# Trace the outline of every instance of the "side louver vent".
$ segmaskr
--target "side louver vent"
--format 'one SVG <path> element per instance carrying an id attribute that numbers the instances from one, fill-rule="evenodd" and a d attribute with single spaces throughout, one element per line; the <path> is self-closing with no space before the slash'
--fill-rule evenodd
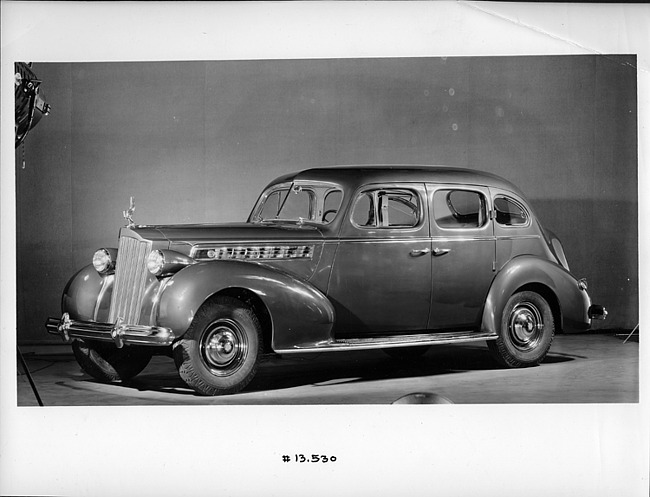
<path id="1" fill-rule="evenodd" d="M 282 245 L 280 246 L 233 246 L 221 247 L 199 248 L 193 253 L 193 258 L 197 260 L 226 260 L 230 259 L 241 260 L 280 260 L 303 259 L 312 259 L 315 247 L 307 245 Z"/>

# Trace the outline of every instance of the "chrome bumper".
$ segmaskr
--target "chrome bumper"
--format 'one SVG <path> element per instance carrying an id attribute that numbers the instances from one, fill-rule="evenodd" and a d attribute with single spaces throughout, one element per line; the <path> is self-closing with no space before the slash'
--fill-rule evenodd
<path id="1" fill-rule="evenodd" d="M 605 320 L 608 314 L 604 306 L 598 305 L 591 305 L 588 310 L 588 315 L 590 319 Z"/>
<path id="2" fill-rule="evenodd" d="M 120 349 L 124 344 L 153 346 L 170 346 L 175 338 L 172 330 L 168 328 L 139 325 L 124 324 L 119 320 L 116 324 L 71 320 L 67 312 L 60 318 L 47 318 L 46 328 L 49 333 L 61 336 L 64 340 L 69 341 L 73 338 L 88 339 L 113 342 Z"/>

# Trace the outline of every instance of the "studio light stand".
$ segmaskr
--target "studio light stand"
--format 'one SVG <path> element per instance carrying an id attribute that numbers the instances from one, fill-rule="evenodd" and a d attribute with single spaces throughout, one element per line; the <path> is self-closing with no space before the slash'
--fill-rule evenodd
<path id="1" fill-rule="evenodd" d="M 49 114 L 51 107 L 45 102 L 45 98 L 40 90 L 41 80 L 37 79 L 35 74 L 31 69 L 31 63 L 19 62 L 15 62 L 15 147 L 22 145 L 29 132 L 40 120 L 45 115 Z M 21 363 L 39 405 L 43 407 L 43 404 L 26 362 L 18 346 L 17 347 L 17 356 Z M 24 148 L 23 150 L 23 168 L 24 166 Z"/>
<path id="2" fill-rule="evenodd" d="M 18 346 L 17 347 L 17 355 L 27 376 L 33 392 L 40 407 L 44 406 L 30 372 L 25 360 Z"/>

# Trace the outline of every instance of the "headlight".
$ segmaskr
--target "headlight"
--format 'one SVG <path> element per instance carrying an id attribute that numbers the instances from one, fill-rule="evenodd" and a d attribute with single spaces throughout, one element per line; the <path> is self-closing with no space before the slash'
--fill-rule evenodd
<path id="1" fill-rule="evenodd" d="M 165 249 L 163 250 L 154 250 L 150 252 L 147 258 L 147 268 L 150 273 L 158 277 L 163 277 L 170 276 L 187 266 L 195 263 L 195 261 L 189 257 L 174 251 Z"/>
<path id="2" fill-rule="evenodd" d="M 93 265 L 97 271 L 101 274 L 106 274 L 114 270 L 115 266 L 113 258 L 111 254 L 108 249 L 102 248 L 96 251 L 93 256 Z"/>
<path id="3" fill-rule="evenodd" d="M 159 250 L 155 250 L 149 253 L 147 260 L 147 270 L 154 275 L 158 276 L 162 274 L 163 268 L 165 264 L 165 258 L 163 253 Z"/>

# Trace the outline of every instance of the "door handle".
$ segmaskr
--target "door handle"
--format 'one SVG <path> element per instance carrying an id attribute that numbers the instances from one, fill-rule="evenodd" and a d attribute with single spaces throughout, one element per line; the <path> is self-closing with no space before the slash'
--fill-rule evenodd
<path id="1" fill-rule="evenodd" d="M 439 248 L 437 247 L 433 249 L 433 256 L 441 256 L 446 254 L 450 252 L 451 249 L 445 248 Z"/>
<path id="2" fill-rule="evenodd" d="M 414 249 L 410 251 L 410 255 L 413 257 L 417 257 L 428 254 L 430 251 L 430 249 L 429 248 L 426 248 L 422 249 Z"/>

